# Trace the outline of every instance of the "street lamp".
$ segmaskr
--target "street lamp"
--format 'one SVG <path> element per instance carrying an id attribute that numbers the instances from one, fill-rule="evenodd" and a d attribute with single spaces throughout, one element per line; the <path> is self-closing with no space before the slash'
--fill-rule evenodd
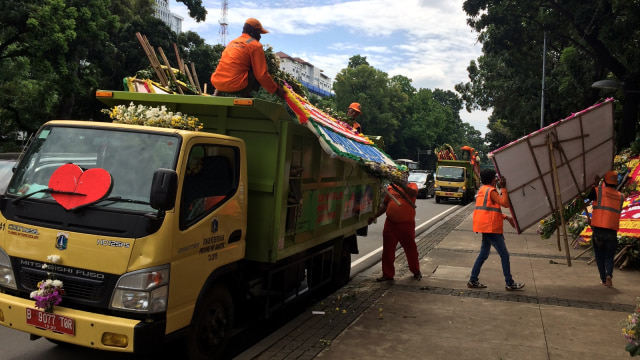
<path id="1" fill-rule="evenodd" d="M 607 89 L 619 89 L 623 87 L 624 83 L 609 79 L 604 79 L 606 80 L 600 80 L 595 82 L 590 86 L 594 88 Z"/>
<path id="2" fill-rule="evenodd" d="M 637 83 L 620 82 L 609 79 L 597 81 L 592 84 L 592 88 L 609 89 L 621 89 L 625 95 L 625 102 L 623 105 L 623 118 L 617 133 L 617 148 L 622 149 L 628 147 L 636 138 L 636 126 L 638 114 L 639 92 Z"/>

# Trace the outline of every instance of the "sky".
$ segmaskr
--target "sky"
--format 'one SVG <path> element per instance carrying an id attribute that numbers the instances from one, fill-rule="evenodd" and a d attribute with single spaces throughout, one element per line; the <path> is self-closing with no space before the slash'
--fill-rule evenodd
<path id="1" fill-rule="evenodd" d="M 226 43 L 240 35 L 245 20 L 250 17 L 257 18 L 269 33 L 262 36 L 261 43 L 291 56 L 300 58 L 323 70 L 332 80 L 340 70 L 347 67 L 350 57 L 357 55 L 364 56 L 370 65 L 392 76 L 401 74 L 412 80 L 414 88 L 440 89 L 454 91 L 455 84 L 469 81 L 467 70 L 469 63 L 481 56 L 481 45 L 476 41 L 477 35 L 466 23 L 466 15 L 462 9 L 463 0 L 346 0 L 290 0 L 246 1 L 228 0 Z M 222 17 L 222 0 L 201 0 L 208 12 L 206 21 L 198 23 L 189 17 L 185 4 L 170 0 L 170 11 L 183 17 L 182 31 L 195 31 L 210 45 L 222 43 L 219 21 Z M 463 109 L 460 113 L 462 119 L 484 135 L 488 132 L 487 125 L 490 113 L 481 111 L 468 112 Z"/>

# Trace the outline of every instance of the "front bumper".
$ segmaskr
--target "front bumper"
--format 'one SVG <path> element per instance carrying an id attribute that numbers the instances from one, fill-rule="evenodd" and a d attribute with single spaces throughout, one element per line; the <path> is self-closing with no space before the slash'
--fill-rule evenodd
<path id="1" fill-rule="evenodd" d="M 155 347 L 164 335 L 166 326 L 164 321 L 150 324 L 135 320 L 99 314 L 56 306 L 53 313 L 74 319 L 75 332 L 74 336 L 64 334 L 40 328 L 27 324 L 26 313 L 27 308 L 34 308 L 34 300 L 20 298 L 0 293 L 0 308 L 4 321 L 0 321 L 0 325 L 31 334 L 63 342 L 96 349 L 118 352 L 145 352 L 150 348 Z M 129 341 L 126 347 L 105 346 L 102 342 L 103 333 L 112 333 L 125 335 Z"/>
<path id="2" fill-rule="evenodd" d="M 464 193 L 456 192 L 449 192 L 441 191 L 437 191 L 436 190 L 435 195 L 440 197 L 457 198 L 462 198 L 463 194 Z"/>

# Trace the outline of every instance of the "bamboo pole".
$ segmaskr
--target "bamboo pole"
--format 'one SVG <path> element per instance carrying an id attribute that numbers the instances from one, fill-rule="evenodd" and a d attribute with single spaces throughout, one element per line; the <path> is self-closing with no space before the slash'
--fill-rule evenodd
<path id="1" fill-rule="evenodd" d="M 143 49 L 149 60 L 151 65 L 155 72 L 160 82 L 164 87 L 168 86 L 168 82 L 162 69 L 153 50 L 150 46 L 146 37 L 137 32 L 136 36 L 141 44 Z"/>
<path id="2" fill-rule="evenodd" d="M 579 254 L 574 257 L 574 260 L 578 259 L 580 257 L 589 251 L 593 248 L 593 246 L 589 246 L 589 247 Z"/>
<path id="3" fill-rule="evenodd" d="M 560 219 L 563 232 L 563 237 L 565 248 L 566 257 L 568 266 L 571 267 L 571 259 L 568 241 L 567 237 L 566 226 L 564 219 L 564 212 L 560 189 L 555 158 L 554 147 L 554 142 L 551 138 L 551 135 L 556 135 L 553 132 L 548 135 L 547 139 L 552 162 L 552 170 L 554 182 L 554 190 L 556 197 L 556 203 L 558 208 L 559 214 Z"/>
<path id="4" fill-rule="evenodd" d="M 185 70 L 185 74 L 186 74 L 190 84 L 197 94 L 199 94 L 199 92 L 197 88 L 194 83 L 193 79 L 189 70 L 188 67 L 185 66 L 184 68 Z"/>
<path id="5" fill-rule="evenodd" d="M 195 67 L 195 64 L 192 62 L 190 63 L 191 67 L 191 72 L 196 85 L 198 90 L 200 94 L 202 94 L 202 90 L 200 85 L 199 82 Z M 205 90 L 206 92 L 206 87 Z"/>
<path id="6" fill-rule="evenodd" d="M 165 64 L 172 79 L 175 84 L 177 89 L 180 94 L 184 94 L 179 84 L 178 83 L 172 68 L 161 47 L 158 47 L 158 50 Z"/>

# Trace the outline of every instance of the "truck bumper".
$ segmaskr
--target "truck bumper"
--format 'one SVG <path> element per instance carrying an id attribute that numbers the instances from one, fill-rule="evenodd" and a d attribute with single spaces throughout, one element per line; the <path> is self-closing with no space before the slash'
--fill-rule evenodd
<path id="1" fill-rule="evenodd" d="M 31 334 L 63 342 L 96 349 L 119 352 L 145 352 L 154 347 L 163 340 L 165 329 L 165 322 L 147 324 L 138 320 L 134 320 L 70 309 L 58 306 L 55 307 L 54 314 L 73 319 L 75 335 L 69 335 L 29 325 L 26 318 L 27 308 L 34 309 L 35 300 L 28 300 L 0 293 L 0 325 Z M 126 346 L 120 347 L 104 345 L 103 340 L 104 333 L 124 335 L 128 340 Z"/>
<path id="2" fill-rule="evenodd" d="M 463 194 L 463 193 L 456 192 L 452 192 L 436 191 L 435 195 L 440 197 L 453 198 L 462 198 Z"/>

